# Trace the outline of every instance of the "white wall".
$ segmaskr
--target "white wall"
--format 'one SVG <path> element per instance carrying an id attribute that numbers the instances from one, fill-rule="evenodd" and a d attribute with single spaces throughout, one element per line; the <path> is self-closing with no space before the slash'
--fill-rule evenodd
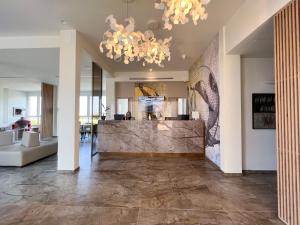
<path id="1" fill-rule="evenodd" d="M 243 130 L 242 128 L 243 136 L 243 170 L 276 170 L 276 135 L 275 130 L 252 130 L 252 93 L 274 93 L 275 89 L 274 82 L 275 78 L 274 71 L 274 58 L 243 58 L 241 63 L 242 75 L 242 111 L 243 119 L 242 117 Z"/>
<path id="2" fill-rule="evenodd" d="M 1 117 L 0 118 L 0 126 L 3 127 L 11 125 L 13 123 L 18 120 L 21 116 L 14 116 L 13 113 L 13 108 L 15 107 L 23 109 L 27 109 L 27 96 L 26 92 L 13 90 L 5 88 L 0 88 L 1 89 L 0 100 L 1 107 L 0 112 Z M 26 116 L 26 112 L 22 115 L 22 116 Z"/>
<path id="3" fill-rule="evenodd" d="M 225 28 L 220 33 L 219 37 L 220 55 L 220 125 L 220 142 L 221 150 L 220 154 L 221 158 L 221 170 L 225 173 L 242 173 L 242 135 L 241 112 L 241 70 L 240 55 L 230 55 L 226 54 L 225 47 L 226 38 L 225 33 Z"/>
<path id="4" fill-rule="evenodd" d="M 107 119 L 110 120 L 110 119 L 114 119 L 114 114 L 116 113 L 115 104 L 116 100 L 115 93 L 115 79 L 113 78 L 106 78 L 105 83 L 106 81 L 106 107 L 110 107 L 109 114 L 107 115 Z"/>
<path id="5" fill-rule="evenodd" d="M 3 106 L 4 100 L 4 94 L 3 90 L 4 91 L 2 87 L 0 87 L 0 127 L 4 126 L 3 125 L 3 115 L 4 111 L 2 110 L 4 110 Z"/>
<path id="6" fill-rule="evenodd" d="M 246 0 L 230 20 L 226 23 L 226 50 L 225 48 L 226 54 L 232 50 L 239 44 L 244 40 L 260 26 L 268 20 L 278 11 L 287 4 L 290 0 Z"/>
<path id="7" fill-rule="evenodd" d="M 53 95 L 53 136 L 57 136 L 57 121 L 58 105 L 58 86 L 54 86 Z"/>

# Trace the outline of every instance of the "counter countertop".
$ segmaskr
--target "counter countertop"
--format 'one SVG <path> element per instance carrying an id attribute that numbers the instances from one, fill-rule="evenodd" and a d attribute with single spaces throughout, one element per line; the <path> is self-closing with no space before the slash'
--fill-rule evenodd
<path id="1" fill-rule="evenodd" d="M 139 152 L 156 153 L 204 153 L 205 137 L 204 125 L 202 121 L 188 120 L 150 120 L 152 121 L 146 120 L 139 121 L 133 120 L 128 121 L 120 120 L 109 120 L 105 121 L 99 121 L 98 131 L 98 135 L 100 146 L 99 152 L 131 152 L 135 153 Z"/>

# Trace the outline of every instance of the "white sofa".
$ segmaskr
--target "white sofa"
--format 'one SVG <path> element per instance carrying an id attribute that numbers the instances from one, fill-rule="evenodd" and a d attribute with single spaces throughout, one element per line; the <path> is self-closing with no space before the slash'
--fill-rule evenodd
<path id="1" fill-rule="evenodd" d="M 15 135 L 14 131 L 3 131 L 5 132 L 0 132 L 0 146 L 5 146 L 14 144 L 15 140 Z"/>
<path id="2" fill-rule="evenodd" d="M 57 143 L 57 139 L 50 139 L 52 140 L 42 141 L 40 142 L 40 146 L 32 147 L 26 147 L 19 143 L 7 146 L 0 146 L 0 166 L 14 166 L 21 167 L 36 161 L 43 158 L 50 156 L 57 153 L 57 149 L 58 145 Z"/>

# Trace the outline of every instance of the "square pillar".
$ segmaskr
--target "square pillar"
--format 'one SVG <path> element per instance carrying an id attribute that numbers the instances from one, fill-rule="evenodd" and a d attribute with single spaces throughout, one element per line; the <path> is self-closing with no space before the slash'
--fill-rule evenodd
<path id="1" fill-rule="evenodd" d="M 233 174 L 242 174 L 242 120 L 241 77 L 241 62 L 240 55 L 228 55 L 225 50 L 225 29 L 224 27 L 219 36 L 220 50 L 220 123 L 220 142 L 221 150 L 220 154 L 221 160 L 221 169 L 224 173 Z"/>
<path id="2" fill-rule="evenodd" d="M 60 32 L 60 57 L 59 76 L 58 99 L 58 170 L 64 171 L 73 171 L 79 168 L 79 145 L 80 141 L 79 126 L 79 107 L 80 85 L 80 49 L 78 43 L 78 34 L 76 30 L 64 30 Z"/>

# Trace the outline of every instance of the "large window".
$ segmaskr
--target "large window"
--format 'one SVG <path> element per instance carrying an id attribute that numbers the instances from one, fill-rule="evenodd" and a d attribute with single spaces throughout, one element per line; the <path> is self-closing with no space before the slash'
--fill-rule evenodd
<path id="1" fill-rule="evenodd" d="M 30 119 L 32 126 L 40 125 L 41 115 L 41 103 L 42 99 L 41 96 L 37 95 L 29 95 L 27 99 L 27 117 L 29 121 Z"/>
<path id="2" fill-rule="evenodd" d="M 117 114 L 123 114 L 125 115 L 128 111 L 128 106 L 129 102 L 128 98 L 118 98 L 117 101 Z"/>
<path id="3" fill-rule="evenodd" d="M 93 123 L 97 123 L 97 122 L 100 118 L 100 112 L 101 108 L 99 100 L 99 96 L 92 96 L 88 94 L 86 95 L 84 95 L 80 96 L 80 110 L 79 108 L 80 116 L 80 123 L 82 124 L 91 123 L 92 121 L 93 116 L 94 118 L 94 119 Z"/>
<path id="4" fill-rule="evenodd" d="M 86 117 L 87 115 L 88 117 L 88 96 L 80 96 L 80 116 Z"/>
<path id="5" fill-rule="evenodd" d="M 187 107 L 187 102 L 186 98 L 178 98 L 178 115 L 186 115 L 187 113 L 187 109 L 186 105 Z"/>

